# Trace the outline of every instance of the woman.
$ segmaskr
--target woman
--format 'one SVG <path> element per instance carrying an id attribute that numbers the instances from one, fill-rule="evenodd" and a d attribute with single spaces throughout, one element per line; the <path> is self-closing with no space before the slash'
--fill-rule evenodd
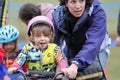
<path id="1" fill-rule="evenodd" d="M 103 67 L 104 69 L 109 52 L 109 46 L 111 42 L 111 40 L 108 35 L 106 29 L 106 15 L 103 9 L 102 9 L 98 0 L 59 0 L 60 1 L 60 5 L 54 10 L 53 15 L 53 21 L 55 28 L 55 37 L 54 42 L 58 44 L 59 46 L 61 43 L 61 41 L 65 41 L 66 45 L 64 49 L 64 52 L 68 60 L 69 62 L 70 60 L 70 67 L 62 70 L 66 76 L 72 79 L 76 78 L 77 72 L 79 69 L 81 73 L 82 70 L 84 70 L 90 65 L 94 63 L 94 61 L 98 60 L 97 54 L 98 56 L 99 54 L 100 61 L 102 65 L 102 69 Z"/>

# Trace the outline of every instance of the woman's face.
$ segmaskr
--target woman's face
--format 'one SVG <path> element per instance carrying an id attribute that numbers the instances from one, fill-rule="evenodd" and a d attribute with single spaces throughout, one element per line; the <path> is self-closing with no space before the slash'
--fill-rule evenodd
<path id="1" fill-rule="evenodd" d="M 68 8 L 68 9 L 73 16 L 76 17 L 81 17 L 85 9 L 85 6 L 86 0 L 68 0 L 68 3 L 67 1 L 66 5 Z"/>

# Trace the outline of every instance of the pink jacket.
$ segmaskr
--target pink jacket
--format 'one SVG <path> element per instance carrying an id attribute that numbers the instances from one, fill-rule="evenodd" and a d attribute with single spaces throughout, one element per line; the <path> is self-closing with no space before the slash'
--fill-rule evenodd
<path id="1" fill-rule="evenodd" d="M 52 19 L 52 13 L 55 7 L 53 7 L 55 6 L 49 3 L 41 3 L 37 5 L 41 11 L 41 13 L 42 15 L 47 17 L 51 19 Z"/>

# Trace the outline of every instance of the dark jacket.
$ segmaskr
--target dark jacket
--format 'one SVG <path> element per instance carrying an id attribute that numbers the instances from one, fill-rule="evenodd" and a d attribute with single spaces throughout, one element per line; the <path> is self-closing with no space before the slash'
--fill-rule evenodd
<path id="1" fill-rule="evenodd" d="M 64 52 L 68 60 L 73 59 L 73 61 L 77 62 L 78 67 L 80 68 L 84 68 L 93 63 L 95 59 L 97 54 L 100 50 L 104 48 L 109 44 L 107 40 L 110 38 L 107 36 L 106 25 L 106 15 L 104 11 L 101 7 L 99 2 L 97 1 L 99 0 L 94 0 L 94 1 L 91 7 L 87 7 L 82 16 L 78 19 L 76 18 L 75 20 L 69 13 L 65 13 L 68 12 L 67 8 L 64 6 L 59 6 L 54 10 L 53 15 L 53 21 L 55 28 L 55 37 L 54 42 L 60 45 L 61 38 L 66 41 L 66 46 L 64 50 Z M 66 19 L 66 18 L 70 18 L 72 19 L 67 19 L 71 21 L 68 21 Z M 74 26 L 72 29 L 68 29 L 71 28 L 71 25 Z M 103 44 L 102 46 L 102 43 L 105 43 L 105 45 Z M 76 22 L 73 21 L 77 20 L 76 21 Z M 71 24 L 72 23 L 74 24 Z"/>

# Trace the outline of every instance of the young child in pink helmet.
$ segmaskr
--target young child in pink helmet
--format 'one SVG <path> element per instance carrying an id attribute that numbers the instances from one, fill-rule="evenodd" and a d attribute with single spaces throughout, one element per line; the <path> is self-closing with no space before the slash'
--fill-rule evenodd
<path id="1" fill-rule="evenodd" d="M 37 16 L 33 18 L 29 21 L 27 28 L 27 32 L 28 36 L 30 36 L 31 37 L 30 42 L 31 43 L 26 44 L 23 49 L 14 63 L 10 69 L 9 67 L 8 73 L 11 74 L 14 72 L 12 71 L 18 69 L 24 64 L 25 60 L 27 62 L 27 66 L 28 70 L 32 70 L 47 71 L 45 70 L 49 71 L 53 71 L 56 70 L 56 66 L 58 65 L 60 71 L 64 68 L 68 67 L 67 62 L 64 57 L 62 52 L 61 48 L 54 43 L 52 43 L 53 38 L 54 34 L 54 27 L 52 21 L 48 18 L 44 16 Z M 49 66 L 44 66 L 44 65 L 48 65 Z"/>

